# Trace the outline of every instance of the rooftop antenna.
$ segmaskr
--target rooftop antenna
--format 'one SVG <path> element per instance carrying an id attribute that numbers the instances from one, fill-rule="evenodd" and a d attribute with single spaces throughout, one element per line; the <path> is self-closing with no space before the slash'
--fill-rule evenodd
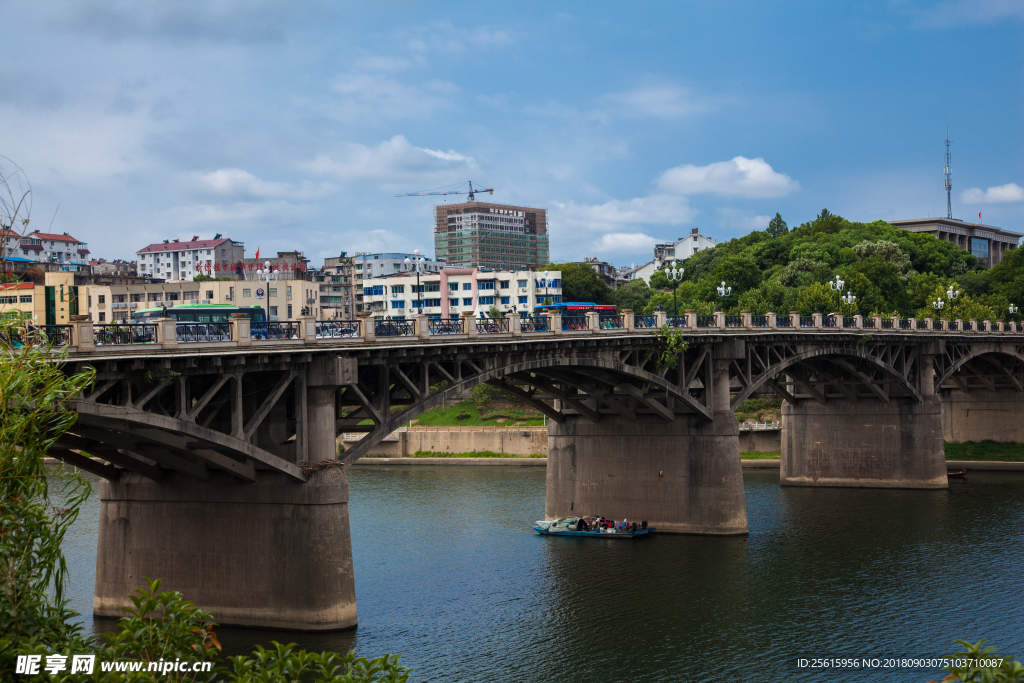
<path id="1" fill-rule="evenodd" d="M 947 218 L 952 220 L 951 201 L 952 177 L 951 155 L 950 150 L 951 141 L 948 137 L 949 133 L 947 124 L 947 135 L 945 141 L 946 150 L 945 155 L 945 166 L 944 170 L 945 180 L 945 187 L 947 194 Z"/>

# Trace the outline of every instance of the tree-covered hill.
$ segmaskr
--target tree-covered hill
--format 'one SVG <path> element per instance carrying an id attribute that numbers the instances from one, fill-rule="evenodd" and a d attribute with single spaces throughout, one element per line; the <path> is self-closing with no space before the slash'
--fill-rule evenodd
<path id="1" fill-rule="evenodd" d="M 872 223 L 852 222 L 823 210 L 816 218 L 791 230 L 777 213 L 764 231 L 755 231 L 698 253 L 681 263 L 686 272 L 676 291 L 679 312 L 690 308 L 706 314 L 720 305 L 727 312 L 746 310 L 756 313 L 797 311 L 805 315 L 817 311 L 926 317 L 935 313 L 931 303 L 939 298 L 947 302 L 940 317 L 1006 319 L 1009 304 L 1024 303 L 1024 257 L 1020 250 L 1009 251 L 1001 263 L 991 270 L 979 269 L 976 258 L 954 245 L 929 235 L 906 232 L 880 220 Z M 607 289 L 588 266 L 574 266 L 568 274 L 565 265 L 550 267 L 562 270 L 564 299 L 617 303 L 619 307 L 651 313 L 660 305 L 671 314 L 676 312 L 671 284 L 663 272 L 654 273 L 649 287 L 643 281 L 634 281 L 614 291 Z M 837 276 L 846 283 L 842 293 L 834 291 L 826 284 Z M 858 297 L 853 305 L 842 304 L 839 296 L 850 292 Z M 716 289 L 722 282 L 733 291 L 723 301 Z M 949 302 L 945 291 L 952 286 L 961 295 Z"/>

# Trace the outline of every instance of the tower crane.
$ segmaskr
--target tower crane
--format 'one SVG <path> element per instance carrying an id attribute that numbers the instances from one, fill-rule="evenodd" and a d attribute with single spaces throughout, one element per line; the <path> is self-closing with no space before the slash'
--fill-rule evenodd
<path id="1" fill-rule="evenodd" d="M 486 192 L 493 195 L 494 189 L 480 189 L 474 190 L 472 181 L 468 181 L 468 191 L 464 190 L 432 191 L 397 194 L 396 197 L 423 196 L 440 195 L 468 194 L 468 201 L 475 201 L 475 192 Z M 457 185 L 447 187 L 462 187 L 461 183 Z"/>

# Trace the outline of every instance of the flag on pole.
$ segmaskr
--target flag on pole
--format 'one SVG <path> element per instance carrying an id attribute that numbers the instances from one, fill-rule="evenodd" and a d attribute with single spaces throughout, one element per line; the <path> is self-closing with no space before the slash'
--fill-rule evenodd
<path id="1" fill-rule="evenodd" d="M 260 250 L 258 246 L 257 249 L 255 253 L 255 259 L 257 259 L 258 260 L 260 258 L 259 253 L 260 255 Z"/>
<path id="2" fill-rule="evenodd" d="M 982 217 L 982 213 L 980 210 L 979 212 L 979 221 L 980 223 Z"/>

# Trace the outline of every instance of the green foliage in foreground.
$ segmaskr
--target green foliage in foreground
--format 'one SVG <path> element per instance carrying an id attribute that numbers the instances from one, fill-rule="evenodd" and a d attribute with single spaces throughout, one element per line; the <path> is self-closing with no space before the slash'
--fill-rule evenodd
<path id="1" fill-rule="evenodd" d="M 485 426 L 543 426 L 543 415 L 524 404 L 516 405 L 519 401 L 508 397 L 509 404 L 492 408 L 488 405 L 481 407 L 472 401 L 463 401 L 425 412 L 416 418 L 416 424 L 423 426 L 458 426 L 462 427 Z M 467 416 L 460 419 L 460 414 Z"/>
<path id="2" fill-rule="evenodd" d="M 944 442 L 946 460 L 953 460 L 1017 462 L 1024 462 L 1024 444 L 1014 443 L 1002 443 L 991 441 L 981 442 Z"/>
<path id="3" fill-rule="evenodd" d="M 1017 683 L 1024 682 L 1024 666 L 1012 656 L 1000 656 L 995 647 L 983 647 L 985 640 L 973 643 L 963 640 L 955 641 L 963 646 L 965 650 L 949 656 L 957 662 L 947 669 L 950 673 L 942 681 L 955 681 L 985 683 Z"/>
<path id="4" fill-rule="evenodd" d="M 62 682 L 119 682 L 214 681 L 251 682 L 304 681 L 320 683 L 406 683 L 410 670 L 400 666 L 398 657 L 389 655 L 371 660 L 333 653 L 311 653 L 276 644 L 270 651 L 259 648 L 250 655 L 217 660 L 219 649 L 211 613 L 198 609 L 179 593 L 159 591 L 159 579 L 135 593 L 116 631 L 99 637 L 86 635 L 65 597 L 69 576 L 61 545 L 91 489 L 85 479 L 61 469 L 55 475 L 46 471 L 43 460 L 51 446 L 73 425 L 76 417 L 68 403 L 93 381 L 93 372 L 65 375 L 54 349 L 29 343 L 16 348 L 5 342 L 22 322 L 0 317 L 0 578 L 0 681 L 14 680 L 18 655 L 43 655 L 41 671 L 48 655 L 65 655 L 67 667 L 60 673 L 31 677 Z M 210 661 L 211 671 L 202 673 L 165 671 L 104 672 L 100 664 L 114 661 L 173 662 L 179 660 L 191 662 Z M 93 674 L 70 673 L 71 655 L 96 655 Z M 56 508 L 50 500 L 50 486 L 63 488 L 64 507 Z"/>

